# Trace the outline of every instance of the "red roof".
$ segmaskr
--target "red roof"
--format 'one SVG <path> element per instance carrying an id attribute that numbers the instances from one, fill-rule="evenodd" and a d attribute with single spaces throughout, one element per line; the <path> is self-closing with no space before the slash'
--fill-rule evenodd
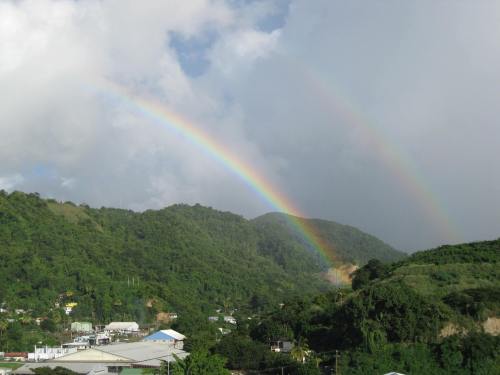
<path id="1" fill-rule="evenodd" d="M 27 358 L 28 356 L 28 352 L 6 352 L 5 354 L 4 352 L 4 357 L 8 358 L 11 357 L 22 357 Z"/>

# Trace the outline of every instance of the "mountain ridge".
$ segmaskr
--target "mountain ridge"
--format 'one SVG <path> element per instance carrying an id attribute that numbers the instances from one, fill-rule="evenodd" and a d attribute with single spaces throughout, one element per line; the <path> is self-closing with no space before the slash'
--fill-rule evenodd
<path id="1" fill-rule="evenodd" d="M 128 318 L 140 321 L 150 321 L 158 311 L 172 311 L 185 312 L 195 310 L 206 312 L 223 305 L 249 309 L 259 309 L 293 296 L 325 290 L 330 287 L 323 276 L 328 267 L 316 255 L 312 254 L 283 227 L 277 232 L 262 228 L 262 221 L 250 221 L 239 215 L 197 205 L 178 204 L 158 210 L 147 210 L 143 212 L 111 208 L 91 208 L 84 204 L 79 205 L 42 198 L 37 194 L 0 192 L 0 301 L 46 315 L 61 294 L 71 292 L 78 305 L 73 314 L 75 318 L 103 321 Z M 147 307 L 145 301 L 156 300 L 156 306 Z M 128 282 L 132 278 L 139 281 L 132 288 Z"/>

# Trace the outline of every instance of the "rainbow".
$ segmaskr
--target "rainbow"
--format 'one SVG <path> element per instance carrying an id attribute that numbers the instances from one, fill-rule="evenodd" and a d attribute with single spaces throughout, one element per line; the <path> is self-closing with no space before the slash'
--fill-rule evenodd
<path id="1" fill-rule="evenodd" d="M 370 121 L 343 95 L 331 85 L 327 86 L 324 81 L 318 77 L 316 73 L 299 61 L 287 56 L 282 59 L 295 68 L 295 72 L 302 76 L 314 93 L 324 110 L 337 119 L 340 114 L 345 120 L 346 124 L 358 130 L 369 143 L 373 149 L 374 155 L 385 165 L 423 209 L 426 215 L 440 232 L 447 243 L 456 243 L 462 241 L 462 237 L 446 210 L 429 187 L 422 176 L 418 172 L 407 156 L 405 152 L 392 142 Z"/>
<path id="2" fill-rule="evenodd" d="M 144 116 L 161 125 L 194 145 L 234 174 L 267 203 L 276 210 L 285 214 L 288 221 L 297 232 L 322 258 L 330 267 L 336 262 L 334 249 L 331 245 L 324 241 L 315 228 L 310 222 L 304 219 L 305 215 L 283 194 L 250 164 L 239 157 L 222 144 L 205 132 L 191 121 L 169 109 L 165 104 L 153 99 L 148 99 L 135 95 L 123 87 L 109 81 L 101 81 L 97 87 L 99 91 L 105 94 L 111 94 L 128 106 L 135 109 Z"/>

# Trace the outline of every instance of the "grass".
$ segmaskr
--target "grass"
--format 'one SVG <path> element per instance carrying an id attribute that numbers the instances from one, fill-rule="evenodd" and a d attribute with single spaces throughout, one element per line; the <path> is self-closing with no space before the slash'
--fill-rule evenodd
<path id="1" fill-rule="evenodd" d="M 60 203 L 48 202 L 48 208 L 54 213 L 62 216 L 66 218 L 66 220 L 74 224 L 78 224 L 79 222 L 87 220 L 92 222 L 96 229 L 103 231 L 102 230 L 101 226 L 93 221 L 91 217 L 85 212 L 84 208 L 68 203 Z"/>
<path id="2" fill-rule="evenodd" d="M 15 370 L 23 365 L 23 363 L 19 362 L 0 362 L 0 368 L 7 368 Z"/>
<path id="3" fill-rule="evenodd" d="M 443 297 L 451 292 L 474 288 L 489 287 L 497 285 L 500 275 L 500 271 L 496 264 L 486 263 L 453 263 L 440 265 L 430 264 L 412 264 L 400 267 L 396 269 L 391 277 L 385 281 L 400 279 L 406 284 L 411 287 L 424 296 L 434 296 Z"/>

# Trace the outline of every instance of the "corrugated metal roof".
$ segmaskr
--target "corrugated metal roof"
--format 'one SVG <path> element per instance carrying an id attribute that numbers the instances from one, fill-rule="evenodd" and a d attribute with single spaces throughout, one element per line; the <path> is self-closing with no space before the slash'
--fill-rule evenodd
<path id="1" fill-rule="evenodd" d="M 145 341 L 152 341 L 156 340 L 158 341 L 162 340 L 169 341 L 176 340 L 181 341 L 185 339 L 185 336 L 176 331 L 172 330 L 173 329 L 169 329 L 167 330 L 161 330 L 154 333 L 144 338 Z"/>
<path id="2" fill-rule="evenodd" d="M 172 329 L 166 329 L 168 330 L 163 330 L 159 331 L 161 332 L 176 339 L 177 340 L 184 340 L 186 337 L 180 333 Z"/>
<path id="3" fill-rule="evenodd" d="M 171 341 L 175 340 L 175 338 L 161 331 L 158 331 L 144 338 L 144 341 L 154 341 L 156 340 L 161 341 L 159 340 Z"/>
<path id="4" fill-rule="evenodd" d="M 133 366 L 155 367 L 159 367 L 160 366 L 162 361 L 170 362 L 174 362 L 177 360 L 176 359 L 173 354 L 167 356 L 149 360 L 134 363 Z M 178 358 L 183 359 L 189 355 L 189 352 L 179 351 L 179 352 L 174 354 L 178 357 Z"/>
<path id="5" fill-rule="evenodd" d="M 112 322 L 105 326 L 106 331 L 107 330 L 138 330 L 139 326 L 136 322 Z"/>
<path id="6" fill-rule="evenodd" d="M 151 359 L 156 359 L 158 358 L 186 353 L 182 350 L 174 347 L 166 343 L 147 341 L 141 341 L 141 342 L 114 344 L 96 347 L 94 349 L 122 357 L 128 358 L 135 362 L 144 361 Z"/>

